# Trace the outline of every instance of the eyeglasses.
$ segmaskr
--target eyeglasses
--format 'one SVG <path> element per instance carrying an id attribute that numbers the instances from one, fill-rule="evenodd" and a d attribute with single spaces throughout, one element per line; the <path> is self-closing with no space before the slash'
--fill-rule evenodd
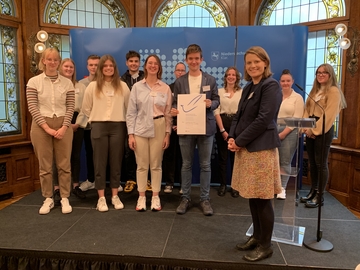
<path id="1" fill-rule="evenodd" d="M 317 77 L 318 76 L 323 75 L 329 75 L 329 73 L 325 71 L 326 72 L 316 72 Z"/>
<path id="2" fill-rule="evenodd" d="M 185 73 L 186 71 L 187 70 L 183 70 L 177 69 L 174 71 L 179 72 Z"/>

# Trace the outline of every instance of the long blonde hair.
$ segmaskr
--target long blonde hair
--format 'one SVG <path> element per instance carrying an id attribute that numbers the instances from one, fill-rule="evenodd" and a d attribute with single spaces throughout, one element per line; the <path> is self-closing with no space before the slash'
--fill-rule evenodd
<path id="1" fill-rule="evenodd" d="M 340 95 L 341 99 L 340 106 L 339 110 L 346 108 L 347 104 L 343 93 L 338 85 L 338 84 L 335 72 L 333 68 L 330 64 L 324 63 L 319 66 L 316 70 L 316 71 L 315 75 L 321 67 L 329 74 L 329 78 L 324 88 L 323 89 L 325 98 L 325 102 L 327 102 L 327 94 L 330 88 L 334 86 L 335 87 L 339 90 Z M 312 88 L 309 94 L 314 100 L 315 96 L 320 89 L 321 85 L 318 81 L 316 75 L 315 77 Z M 308 106 L 311 99 L 307 99 L 306 104 L 306 106 Z"/>
<path id="2" fill-rule="evenodd" d="M 62 76 L 63 74 L 62 66 L 66 63 L 64 62 L 70 62 L 72 63 L 74 67 L 74 71 L 72 76 L 71 79 L 72 82 L 74 86 L 77 82 L 76 77 L 76 69 L 75 62 L 70 58 L 66 58 L 62 60 L 59 67 L 59 71 Z"/>
<path id="3" fill-rule="evenodd" d="M 100 59 L 98 65 L 95 75 L 94 81 L 96 81 L 96 96 L 99 97 L 103 87 L 105 83 L 103 72 L 104 65 L 107 60 L 111 61 L 114 67 L 114 73 L 112 77 L 111 85 L 112 85 L 115 91 L 115 93 L 119 93 L 118 92 L 122 95 L 122 89 L 120 79 L 119 72 L 115 59 L 110 55 L 103 55 Z"/>

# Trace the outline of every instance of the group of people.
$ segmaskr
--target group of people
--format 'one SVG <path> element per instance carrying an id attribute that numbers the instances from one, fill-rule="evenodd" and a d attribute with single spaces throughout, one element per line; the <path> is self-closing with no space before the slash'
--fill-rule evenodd
<path id="1" fill-rule="evenodd" d="M 280 78 L 280 83 L 273 78 L 268 53 L 261 47 L 255 46 L 248 49 L 244 56 L 244 79 L 249 82 L 242 90 L 239 84 L 240 74 L 236 67 L 228 67 L 224 77 L 224 88 L 218 89 L 215 78 L 199 69 L 203 59 L 201 47 L 192 43 L 187 49 L 185 56 L 188 72 L 184 63 L 179 63 L 175 68 L 176 81 L 169 86 L 161 80 L 162 72 L 161 61 L 157 55 L 151 54 L 145 60 L 143 72 L 131 72 L 131 57 L 127 57 L 128 71 L 121 78 L 115 59 L 110 55 L 88 59 L 89 76 L 78 83 L 75 79 L 75 65 L 71 59 L 64 59 L 60 64 L 60 56 L 57 50 L 50 48 L 43 52 L 40 63 L 43 73 L 30 79 L 26 91 L 29 110 L 33 118 L 30 134 L 35 153 L 39 160 L 41 189 L 45 200 L 38 213 L 47 215 L 54 206 L 53 187 L 59 188 L 63 213 L 70 213 L 72 209 L 69 202 L 71 180 L 74 193 L 80 198 L 87 189 L 96 188 L 99 196 L 97 210 L 101 212 L 108 211 L 105 195 L 106 180 L 108 175 L 112 194 L 111 201 L 115 209 L 122 209 L 124 205 L 118 196 L 123 156 L 127 167 L 135 174 L 125 185 L 125 190 L 132 190 L 136 184 L 139 194 L 135 210 L 144 212 L 147 208 L 145 191 L 152 189 L 151 210 L 158 211 L 162 208 L 159 193 L 161 189 L 163 162 L 171 162 L 171 166 L 164 166 L 171 176 L 166 181 L 165 192 L 171 192 L 174 185 L 177 165 L 175 161 L 181 152 L 181 201 L 175 212 L 184 215 L 192 205 L 191 191 L 192 175 L 195 148 L 198 148 L 200 171 L 200 206 L 205 216 L 214 215 L 210 201 L 211 153 L 215 136 L 218 149 L 220 186 L 218 190 L 218 196 L 224 196 L 227 190 L 227 165 L 229 156 L 231 167 L 231 196 L 236 197 L 241 196 L 248 199 L 253 223 L 253 234 L 246 242 L 236 245 L 237 249 L 250 251 L 243 258 L 248 261 L 262 260 L 272 255 L 271 240 L 274 223 L 274 212 L 271 201 L 276 193 L 279 199 L 286 199 L 285 191 L 292 158 L 296 149 L 297 131 L 290 127 L 276 125 L 278 117 L 313 117 L 318 119 L 316 127 L 302 130 L 306 135 L 306 143 L 310 164 L 312 187 L 310 194 L 300 199 L 312 208 L 320 203 L 317 192 L 325 187 L 328 175 L 327 158 L 334 131 L 333 124 L 336 116 L 345 105 L 333 68 L 327 64 L 320 65 L 317 69 L 313 87 L 305 104 L 301 96 L 292 89 L 293 79 L 289 71 L 285 69 Z M 181 113 L 177 106 L 178 94 L 204 94 L 206 111 L 206 133 L 202 135 L 177 135 L 176 117 Z M 79 186 L 79 168 L 72 163 L 79 160 L 80 137 L 84 138 L 87 155 L 87 164 L 94 174 Z M 326 128 L 322 134 L 321 121 L 323 112 L 326 114 Z M 322 187 L 318 186 L 319 170 L 323 170 Z M 58 183 L 53 183 L 54 163 L 57 171 Z M 140 56 L 135 55 L 134 66 L 139 67 Z M 326 149 L 321 148 L 322 136 L 326 137 Z M 321 165 L 320 154 L 323 150 L 325 154 L 325 161 Z"/>

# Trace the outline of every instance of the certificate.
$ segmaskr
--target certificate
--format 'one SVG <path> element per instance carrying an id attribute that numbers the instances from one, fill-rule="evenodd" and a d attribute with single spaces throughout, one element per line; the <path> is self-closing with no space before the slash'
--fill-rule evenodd
<path id="1" fill-rule="evenodd" d="M 180 94 L 177 96 L 178 102 L 177 106 L 179 113 L 177 116 L 177 134 L 182 135 L 206 135 L 206 102 L 205 104 L 206 94 Z"/>

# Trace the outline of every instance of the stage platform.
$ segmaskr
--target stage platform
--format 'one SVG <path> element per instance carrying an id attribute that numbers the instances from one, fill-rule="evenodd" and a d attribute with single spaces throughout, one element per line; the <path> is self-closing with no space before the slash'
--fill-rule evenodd
<path id="1" fill-rule="evenodd" d="M 103 213 L 96 211 L 97 195 L 95 190 L 87 191 L 87 199 L 81 200 L 72 195 L 69 199 L 74 211 L 70 214 L 62 215 L 60 206 L 56 206 L 48 215 L 39 215 L 38 211 L 43 199 L 39 190 L 0 211 L 0 269 L 148 269 L 174 269 L 178 270 L 187 269 L 354 269 L 360 262 L 360 220 L 328 193 L 324 193 L 325 203 L 322 209 L 321 229 L 323 233 L 323 238 L 332 243 L 334 247 L 331 252 L 317 252 L 303 246 L 297 246 L 273 241 L 274 254 L 271 258 L 255 263 L 249 263 L 241 259 L 245 253 L 234 249 L 237 243 L 245 241 L 247 231 L 252 223 L 247 200 L 242 198 L 232 198 L 230 192 L 223 197 L 217 196 L 217 187 L 211 187 L 211 200 L 215 215 L 208 217 L 203 215 L 198 204 L 199 187 L 194 186 L 192 190 L 193 206 L 185 215 L 177 215 L 175 211 L 180 199 L 179 190 L 175 188 L 172 194 L 160 194 L 163 210 L 159 212 L 135 212 L 135 206 L 138 195 L 135 191 L 129 194 L 118 193 L 125 206 L 124 210 L 115 210 L 111 204 L 108 189 L 107 200 L 110 211 Z M 305 227 L 305 237 L 316 237 L 318 209 L 306 209 L 302 203 L 295 207 L 295 225 Z M 286 206 L 296 204 L 292 199 L 280 200 L 274 199 L 276 217 L 287 218 Z M 151 193 L 147 192 L 148 209 L 150 207 Z M 302 190 L 299 195 L 305 195 L 309 190 Z"/>

